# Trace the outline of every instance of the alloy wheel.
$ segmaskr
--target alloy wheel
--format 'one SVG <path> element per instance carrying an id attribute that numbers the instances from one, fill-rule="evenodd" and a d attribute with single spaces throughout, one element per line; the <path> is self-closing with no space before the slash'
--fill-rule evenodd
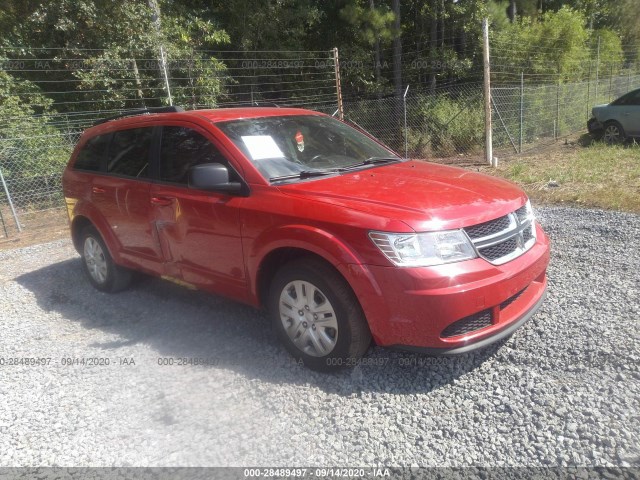
<path id="1" fill-rule="evenodd" d="M 107 260 L 101 246 L 97 240 L 90 236 L 85 239 L 84 248 L 84 258 L 88 271 L 91 276 L 97 283 L 102 284 L 106 281 L 108 272 Z"/>
<path id="2" fill-rule="evenodd" d="M 605 142 L 610 143 L 616 143 L 620 142 L 622 137 L 620 129 L 617 125 L 609 125 L 605 128 L 604 137 Z"/>

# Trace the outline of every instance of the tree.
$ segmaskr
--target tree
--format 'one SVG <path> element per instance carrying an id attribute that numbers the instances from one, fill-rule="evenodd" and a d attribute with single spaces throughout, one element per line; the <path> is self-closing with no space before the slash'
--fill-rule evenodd
<path id="1" fill-rule="evenodd" d="M 6 42 L 29 46 L 21 52 L 22 58 L 49 58 L 48 83 L 51 90 L 59 92 L 69 91 L 67 98 L 74 98 L 74 102 L 62 102 L 67 110 L 80 110 L 95 109 L 133 108 L 158 103 L 157 99 L 166 99 L 167 95 L 162 77 L 161 63 L 149 59 L 159 58 L 159 45 L 163 45 L 168 59 L 168 70 L 178 79 L 173 86 L 177 102 L 195 105 L 215 105 L 223 90 L 225 73 L 223 64 L 218 59 L 197 50 L 225 44 L 230 38 L 210 20 L 202 17 L 199 10 L 181 11 L 179 3 L 169 0 L 160 1 L 159 8 L 164 12 L 162 27 L 159 31 L 153 28 L 152 17 L 155 12 L 146 0 L 60 0 L 56 2 L 28 1 L 26 6 L 7 10 L 25 15 L 25 19 L 12 29 Z M 20 75 L 27 80 L 36 80 L 43 72 L 24 72 Z M 70 81 L 69 74 L 78 79 L 77 85 Z M 40 50 L 54 45 L 60 50 Z M 140 59 L 147 65 L 139 65 Z"/>
<path id="2" fill-rule="evenodd" d="M 401 111 L 402 93 L 402 62 L 401 23 L 400 0 L 392 0 L 392 9 L 394 16 L 394 25 L 393 54 L 393 77 L 394 91 L 396 99 L 395 108 L 395 117 L 399 124 Z"/>
<path id="3" fill-rule="evenodd" d="M 57 129 L 48 125 L 49 116 L 55 113 L 51 108 L 52 101 L 44 96 L 37 86 L 28 81 L 20 81 L 7 72 L 0 70 L 0 167 L 7 178 L 14 181 L 18 179 L 57 174 L 68 160 L 71 144 L 66 142 Z M 8 59 L 0 57 L 0 62 L 6 65 Z M 46 139 L 45 145 L 41 142 L 40 137 Z M 22 154 L 29 151 L 28 155 Z"/>

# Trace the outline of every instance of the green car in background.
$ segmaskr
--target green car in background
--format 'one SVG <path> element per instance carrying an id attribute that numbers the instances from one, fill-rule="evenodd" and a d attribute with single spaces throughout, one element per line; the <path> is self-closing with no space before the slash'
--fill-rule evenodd
<path id="1" fill-rule="evenodd" d="M 640 89 L 636 89 L 626 94 L 608 104 L 593 106 L 592 113 L 592 117 L 587 123 L 588 131 L 597 138 L 601 138 L 608 143 L 618 143 L 632 137 L 640 137 Z"/>

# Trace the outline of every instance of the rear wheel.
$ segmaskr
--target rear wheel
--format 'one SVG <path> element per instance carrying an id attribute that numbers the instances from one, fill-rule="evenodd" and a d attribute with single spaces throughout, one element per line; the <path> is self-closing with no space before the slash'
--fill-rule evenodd
<path id="1" fill-rule="evenodd" d="M 115 264 L 101 236 L 93 226 L 88 226 L 83 230 L 82 237 L 82 256 L 84 269 L 92 285 L 99 290 L 113 293 L 124 289 L 129 286 L 132 276 L 130 271 Z"/>
<path id="2" fill-rule="evenodd" d="M 321 371 L 328 371 L 355 364 L 357 359 L 365 353 L 371 342 L 371 335 L 365 318 L 357 298 L 344 278 L 329 265 L 322 261 L 314 258 L 303 258 L 285 265 L 276 275 L 271 286 L 269 296 L 269 309 L 274 329 L 287 349 L 294 357 L 313 369 Z"/>
<path id="3" fill-rule="evenodd" d="M 610 144 L 621 143 L 625 138 L 625 133 L 623 127 L 619 123 L 614 121 L 611 121 L 604 124 L 604 132 L 602 137 L 603 141 Z"/>

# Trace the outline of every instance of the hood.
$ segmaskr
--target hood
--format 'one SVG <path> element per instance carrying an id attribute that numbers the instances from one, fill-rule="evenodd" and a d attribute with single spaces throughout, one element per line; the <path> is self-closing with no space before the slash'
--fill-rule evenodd
<path id="1" fill-rule="evenodd" d="M 609 106 L 609 104 L 599 104 L 601 105 L 597 105 L 592 108 L 592 113 L 603 109 Z"/>
<path id="2" fill-rule="evenodd" d="M 279 188 L 285 194 L 356 210 L 374 215 L 402 221 L 417 231 L 424 231 L 463 227 L 493 219 L 515 210 L 526 202 L 526 196 L 523 191 L 512 183 L 491 176 L 453 167 L 412 160 L 405 162 L 380 166 L 330 177 L 284 185 Z"/>

